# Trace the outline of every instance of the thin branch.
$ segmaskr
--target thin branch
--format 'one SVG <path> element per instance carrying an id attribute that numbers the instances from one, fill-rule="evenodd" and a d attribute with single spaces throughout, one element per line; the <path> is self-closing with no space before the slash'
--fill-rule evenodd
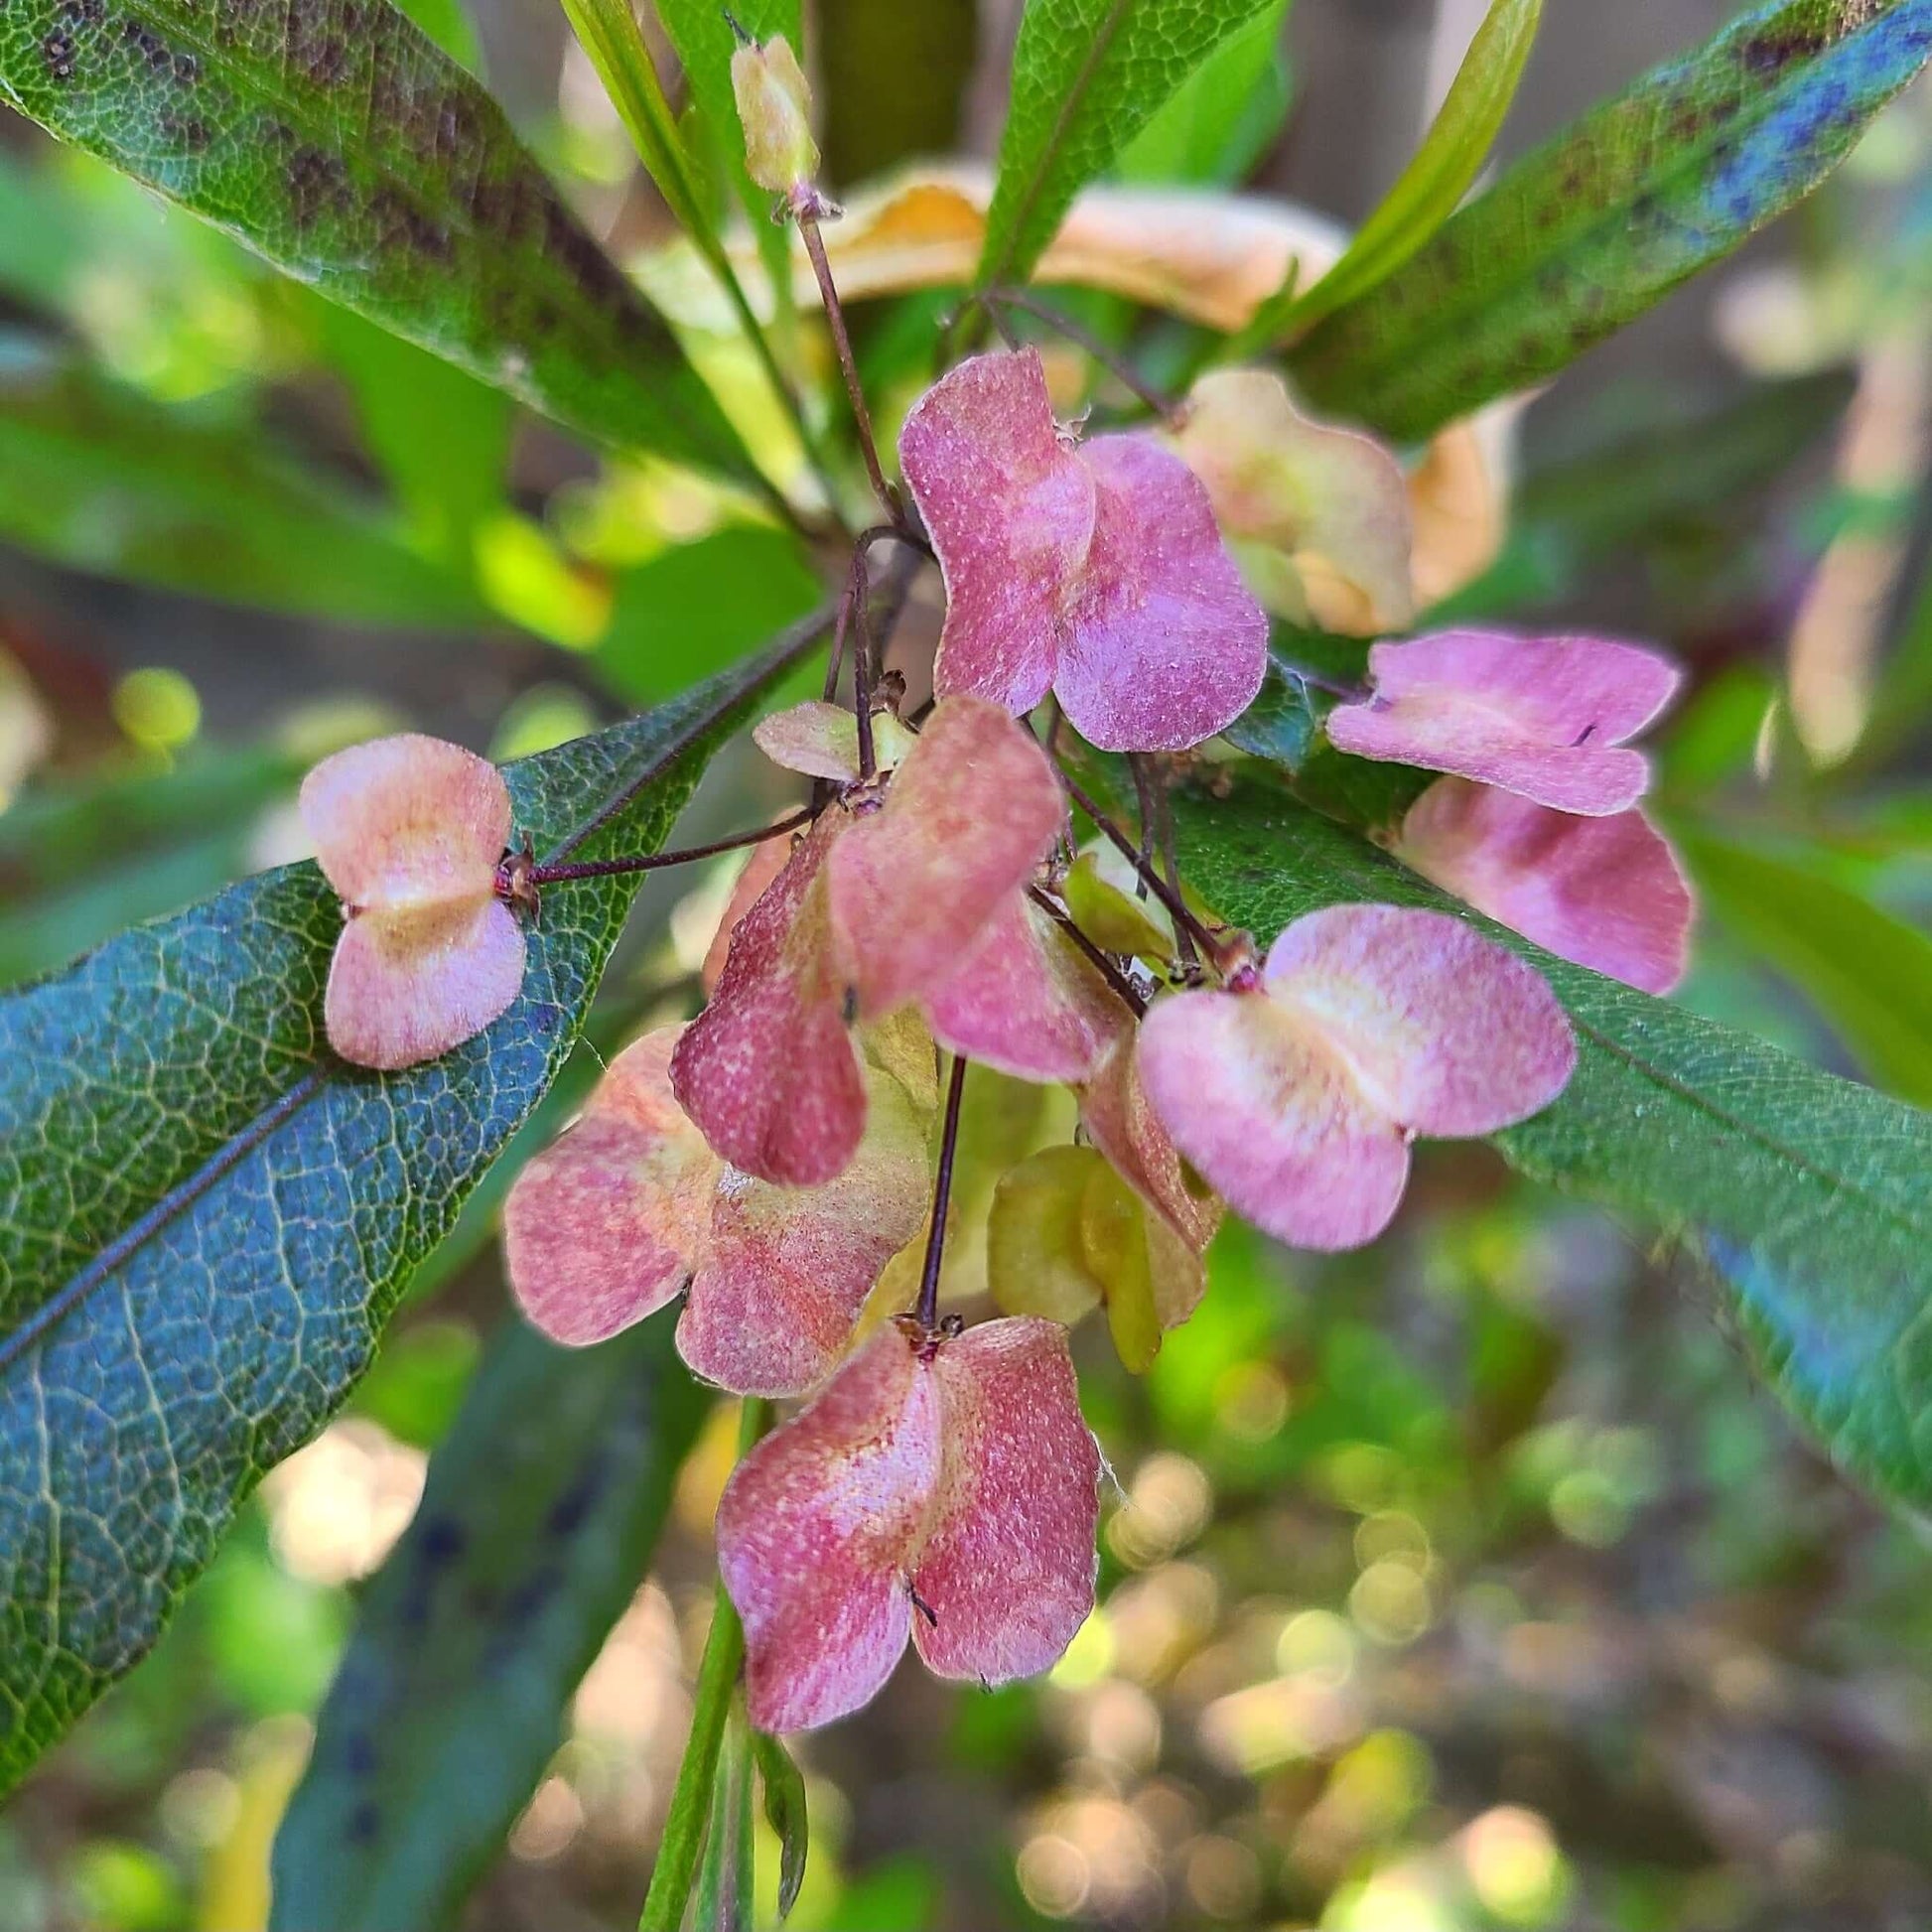
<path id="1" fill-rule="evenodd" d="M 1031 315 L 1067 340 L 1107 370 L 1152 412 L 1171 422 L 1180 414 L 1177 402 L 1148 381 L 1125 358 L 1076 321 L 1029 292 L 1003 287 L 988 291 L 978 299 L 990 309 L 1004 308 Z"/>
<path id="2" fill-rule="evenodd" d="M 625 855 L 598 861 L 525 866 L 516 859 L 505 860 L 497 871 L 498 894 L 507 897 L 517 885 L 538 887 L 567 882 L 665 870 L 763 842 L 798 829 L 810 822 L 814 814 L 807 806 L 771 824 L 698 846 L 644 855 Z"/>
<path id="3" fill-rule="evenodd" d="M 1148 1004 L 1139 991 L 1113 961 L 1046 893 L 1037 887 L 1029 887 L 1030 897 L 1044 910 L 1106 980 L 1110 988 L 1130 1009 L 1137 1019 L 1145 1016 Z"/>
<path id="4" fill-rule="evenodd" d="M 915 1317 L 923 1333 L 932 1335 L 938 1327 L 937 1306 L 945 1233 L 967 1059 L 955 1053 L 950 1076 L 927 1242 Z"/>
<path id="5" fill-rule="evenodd" d="M 1179 891 L 1142 860 L 1136 843 L 1062 767 L 1059 776 L 1071 800 L 1128 859 L 1140 877 L 1173 917 L 1177 928 L 1184 926 L 1207 959 L 1219 963 L 1225 950 L 1219 938 L 1206 927 L 1187 906 Z"/>
<path id="6" fill-rule="evenodd" d="M 904 512 L 897 491 L 888 483 L 882 469 L 870 417 L 843 311 L 824 246 L 817 214 L 805 208 L 794 208 L 795 218 L 816 278 L 854 417 L 858 438 L 872 487 L 896 529 L 904 527 Z"/>

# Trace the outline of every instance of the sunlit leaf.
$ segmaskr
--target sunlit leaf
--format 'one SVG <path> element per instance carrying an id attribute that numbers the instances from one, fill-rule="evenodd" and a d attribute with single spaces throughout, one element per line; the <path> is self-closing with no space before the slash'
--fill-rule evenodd
<path id="1" fill-rule="evenodd" d="M 201 421 L 190 411 L 156 404 L 75 364 L 53 360 L 15 372 L 0 371 L 0 539 L 72 568 L 288 613 L 359 621 L 446 627 L 480 622 L 486 614 L 466 581 L 415 551 L 378 507 L 306 471 L 263 436 Z"/>
<path id="2" fill-rule="evenodd" d="M 727 666 L 781 626 L 800 618 L 821 596 L 819 582 L 798 546 L 787 534 L 765 527 L 741 524 L 666 550 L 619 577 L 609 627 L 589 661 L 614 693 L 634 703 L 657 701 Z"/>
<path id="3" fill-rule="evenodd" d="M 1281 42 L 1290 0 L 1274 0 L 1243 27 L 1225 39 L 1160 108 L 1118 158 L 1117 172 L 1125 181 L 1234 183 L 1244 178 L 1280 132 L 1289 108 L 1289 72 Z"/>
<path id="4" fill-rule="evenodd" d="M 473 569 L 473 542 L 478 526 L 503 506 L 515 413 L 508 397 L 456 367 L 341 307 L 319 304 L 323 350 L 348 384 L 364 440 L 406 514 L 418 545 L 465 578 Z"/>
<path id="5" fill-rule="evenodd" d="M 1438 114 L 1409 166 L 1355 234 L 1342 258 L 1292 310 L 1292 324 L 1301 330 L 1376 286 L 1423 246 L 1450 214 L 1479 172 L 1512 101 L 1539 26 L 1543 0 L 1493 0 Z"/>
<path id="6" fill-rule="evenodd" d="M 1754 9 L 1697 51 L 1658 69 L 1514 166 L 1390 278 L 1331 314 L 1290 356 L 1298 380 L 1314 403 L 1405 441 L 1423 438 L 1454 416 L 1546 377 L 1648 308 L 1691 274 L 1721 258 L 1814 188 L 1932 52 L 1932 0 L 1780 0 Z"/>
<path id="7" fill-rule="evenodd" d="M 181 0 L 16 0 L 0 21 L 0 99 L 238 236 L 287 273 L 596 439 L 652 450 L 751 481 L 757 475 L 743 446 L 663 325 L 580 225 L 480 85 L 386 0 L 328 0 L 289 9 L 236 0 L 209 11 Z"/>
<path id="8" fill-rule="evenodd" d="M 999 153 L 998 174 L 977 280 L 982 286 L 1026 280 L 1080 189 L 1099 174 L 1201 63 L 1272 0 L 1028 0 L 1014 54 L 1011 101 Z"/>

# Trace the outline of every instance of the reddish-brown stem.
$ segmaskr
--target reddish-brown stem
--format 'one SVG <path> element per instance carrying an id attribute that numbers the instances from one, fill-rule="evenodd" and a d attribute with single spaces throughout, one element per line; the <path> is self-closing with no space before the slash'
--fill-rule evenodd
<path id="1" fill-rule="evenodd" d="M 1125 359 L 1076 321 L 1028 292 L 1004 287 L 990 290 L 981 299 L 990 310 L 1003 307 L 1031 315 L 1047 326 L 1104 367 L 1151 411 L 1171 422 L 1179 416 L 1179 404 L 1147 381 Z"/>
<path id="2" fill-rule="evenodd" d="M 850 576 L 849 594 L 853 599 L 854 650 L 854 700 L 861 781 L 869 781 L 876 775 L 877 761 L 872 719 L 872 702 L 874 682 L 874 655 L 870 630 L 869 568 L 866 546 L 855 547 Z"/>
<path id="3" fill-rule="evenodd" d="M 1148 1004 L 1139 991 L 1106 954 L 1049 896 L 1037 887 L 1029 887 L 1030 897 L 1043 909 L 1106 980 L 1110 988 L 1138 1018 L 1144 1017 Z"/>
<path id="4" fill-rule="evenodd" d="M 599 861 L 523 866 L 515 859 L 505 860 L 497 869 L 496 888 L 499 896 L 508 897 L 515 885 L 538 887 L 581 880 L 619 876 L 668 869 L 763 842 L 798 829 L 810 822 L 814 814 L 807 806 L 772 824 L 695 847 L 644 855 L 626 855 Z"/>
<path id="5" fill-rule="evenodd" d="M 1144 759 L 1139 755 L 1129 753 L 1126 758 L 1135 786 L 1139 836 L 1138 843 L 1141 866 L 1146 869 L 1155 848 L 1155 813 L 1152 787 Z M 1144 880 L 1139 895 L 1144 897 L 1147 891 Z"/>
<path id="6" fill-rule="evenodd" d="M 1133 865 L 1138 875 L 1173 917 L 1177 929 L 1184 928 L 1206 959 L 1220 964 L 1227 951 L 1221 940 L 1204 925 L 1187 906 L 1178 889 L 1168 882 L 1151 864 L 1144 862 L 1134 839 L 1108 815 L 1062 767 L 1061 781 L 1072 801 Z"/>
<path id="7" fill-rule="evenodd" d="M 1176 896 L 1181 896 L 1178 862 L 1173 816 L 1165 784 L 1152 786 L 1156 841 L 1167 882 Z M 1191 934 L 1185 926 L 1178 926 L 1175 933 L 1178 962 L 1185 973 L 1193 977 L 1198 964 L 1198 957 Z"/>
<path id="8" fill-rule="evenodd" d="M 897 493 L 884 476 L 842 307 L 822 239 L 817 210 L 794 202 L 793 212 L 815 276 L 852 410 L 861 451 L 872 486 L 896 530 L 904 528 L 905 518 Z"/>
<path id="9" fill-rule="evenodd" d="M 938 1327 L 937 1306 L 944 1247 L 945 1223 L 949 1203 L 967 1059 L 955 1053 L 950 1074 L 929 1228 L 915 1317 L 922 1331 L 929 1337 Z"/>
<path id="10" fill-rule="evenodd" d="M 1057 758 L 1057 747 L 1063 723 L 1063 711 L 1057 698 L 1049 696 L 1048 703 L 1050 708 L 1042 745 L 1049 758 Z"/>

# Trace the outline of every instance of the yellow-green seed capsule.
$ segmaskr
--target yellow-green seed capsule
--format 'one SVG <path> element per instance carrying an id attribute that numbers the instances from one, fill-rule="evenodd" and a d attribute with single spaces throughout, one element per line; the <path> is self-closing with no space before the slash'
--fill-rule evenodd
<path id="1" fill-rule="evenodd" d="M 781 34 L 762 44 L 751 43 L 740 47 L 733 56 L 732 74 L 737 106 L 745 133 L 747 170 L 755 184 L 774 194 L 789 194 L 798 183 L 809 182 L 819 162 L 819 151 L 809 130 L 810 94 L 806 79 L 786 39 Z"/>

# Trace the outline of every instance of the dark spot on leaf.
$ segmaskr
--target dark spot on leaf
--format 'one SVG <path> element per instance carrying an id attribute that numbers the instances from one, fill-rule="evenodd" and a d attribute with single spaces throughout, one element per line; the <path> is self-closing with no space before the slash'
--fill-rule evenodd
<path id="1" fill-rule="evenodd" d="M 49 33 L 41 43 L 41 53 L 49 73 L 54 80 L 64 82 L 71 78 L 73 70 L 72 59 L 73 45 L 71 37 L 64 31 L 58 29 Z"/>
<path id="2" fill-rule="evenodd" d="M 423 211 L 407 195 L 386 183 L 376 189 L 371 199 L 371 209 L 377 221 L 381 245 L 388 252 L 404 252 L 441 261 L 450 261 L 454 252 L 447 230 Z"/>
<path id="3" fill-rule="evenodd" d="M 1738 50 L 1738 61 L 1746 71 L 1759 75 L 1775 71 L 1785 66 L 1817 54 L 1827 43 L 1830 35 L 1822 28 L 1795 24 L 1786 31 L 1749 36 L 1741 43 Z"/>
<path id="4" fill-rule="evenodd" d="M 366 1845 L 374 1842 L 380 1829 L 380 1807 L 372 1800 L 364 1799 L 354 1807 L 347 1822 L 346 1835 L 351 1844 Z"/>
<path id="5" fill-rule="evenodd" d="M 462 1524 L 451 1516 L 438 1515 L 424 1524 L 417 1538 L 418 1553 L 424 1564 L 439 1568 L 457 1559 L 467 1547 L 467 1533 Z"/>
<path id="6" fill-rule="evenodd" d="M 345 198 L 345 173 L 340 160 L 315 147 L 302 147 L 290 158 L 285 172 L 294 218 L 299 227 L 309 228 L 330 208 L 340 208 Z"/>
<path id="7" fill-rule="evenodd" d="M 604 1483 L 604 1468 L 594 1461 L 584 1472 L 577 1482 L 558 1499 L 547 1516 L 545 1526 L 546 1534 L 559 1538 L 568 1538 L 580 1530 Z"/>
<path id="8" fill-rule="evenodd" d="M 165 143 L 174 148 L 190 153 L 202 153 L 211 144 L 212 135 L 207 123 L 198 117 L 185 117 L 170 110 L 163 110 L 157 117 L 156 125 Z"/>
<path id="9" fill-rule="evenodd" d="M 372 1737 L 367 1731 L 358 1728 L 350 1732 L 345 1741 L 344 1764 L 348 1775 L 355 1778 L 365 1778 L 374 1775 L 378 1762 L 378 1754 Z"/>

